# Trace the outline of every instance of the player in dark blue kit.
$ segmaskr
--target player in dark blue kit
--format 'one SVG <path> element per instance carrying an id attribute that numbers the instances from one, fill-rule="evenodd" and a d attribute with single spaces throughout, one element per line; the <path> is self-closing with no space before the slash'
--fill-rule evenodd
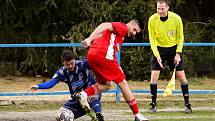
<path id="1" fill-rule="evenodd" d="M 80 92 L 90 86 L 96 83 L 94 79 L 89 66 L 87 60 L 75 60 L 71 50 L 64 50 L 61 56 L 61 60 L 64 66 L 59 69 L 54 75 L 51 80 L 48 81 L 40 84 L 35 85 L 31 87 L 30 88 L 31 91 L 35 91 L 39 89 L 48 89 L 54 87 L 57 83 L 61 82 L 65 82 L 68 86 L 70 91 L 71 97 L 71 99 L 66 102 L 63 107 L 60 108 L 57 118 L 56 117 L 57 121 L 72 121 L 86 114 L 92 114 L 90 113 L 84 109 L 82 107 L 78 100 L 74 97 L 77 92 Z M 101 113 L 101 94 L 99 94 L 92 97 L 89 97 L 88 102 L 90 105 L 92 109 L 96 114 L 96 118 L 95 118 L 91 115 L 90 115 L 93 121 L 104 121 L 103 116 Z"/>

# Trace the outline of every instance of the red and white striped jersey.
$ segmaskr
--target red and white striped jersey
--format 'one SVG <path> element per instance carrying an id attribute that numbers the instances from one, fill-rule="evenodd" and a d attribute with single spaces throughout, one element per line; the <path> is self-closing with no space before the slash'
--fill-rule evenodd
<path id="1" fill-rule="evenodd" d="M 126 35 L 128 31 L 127 25 L 121 22 L 113 22 L 111 23 L 114 29 L 114 31 L 112 32 L 108 30 L 103 31 L 101 34 L 96 37 L 90 47 L 89 52 L 91 52 L 102 58 L 104 58 L 110 60 L 116 60 L 116 52 L 118 51 L 118 47 L 117 44 L 122 44 Z"/>

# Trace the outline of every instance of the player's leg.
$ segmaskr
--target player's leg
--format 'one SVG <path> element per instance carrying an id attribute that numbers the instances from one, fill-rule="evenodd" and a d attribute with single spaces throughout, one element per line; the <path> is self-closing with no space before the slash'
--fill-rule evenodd
<path id="1" fill-rule="evenodd" d="M 124 98 L 126 102 L 127 102 L 133 113 L 135 117 L 135 121 L 148 121 L 148 120 L 147 118 L 142 116 L 139 111 L 138 104 L 136 101 L 136 100 L 133 95 L 128 85 L 126 80 L 123 81 L 117 84 L 121 90 Z"/>
<path id="2" fill-rule="evenodd" d="M 90 96 L 95 95 L 108 90 L 112 87 L 112 83 L 110 82 L 97 82 L 97 83 L 89 87 L 80 93 L 84 93 L 84 95 Z"/>
<path id="3" fill-rule="evenodd" d="M 180 82 L 181 84 L 181 89 L 183 94 L 185 107 L 185 113 L 191 113 L 192 111 L 191 106 L 189 102 L 189 93 L 188 82 L 186 78 L 186 76 L 184 70 L 184 62 L 182 56 L 179 57 L 181 57 L 181 61 L 180 61 L 178 66 L 176 68 L 176 76 Z M 171 58 L 171 61 L 169 61 L 169 66 L 172 71 L 175 67 L 174 60 L 175 54 L 175 52 Z"/>
<path id="4" fill-rule="evenodd" d="M 106 68 L 104 67 L 107 67 L 102 65 L 109 65 L 107 64 L 103 64 L 103 59 L 102 61 L 99 57 L 99 59 L 93 55 L 89 54 L 91 55 L 88 54 L 88 63 L 89 63 L 92 70 L 96 77 L 96 79 L 97 83 L 89 87 L 83 91 L 79 93 L 76 94 L 76 96 L 80 101 L 81 105 L 82 103 L 83 108 L 85 108 L 88 112 L 90 109 L 90 107 L 88 103 L 87 98 L 89 96 L 95 95 L 99 93 L 107 90 L 111 88 L 112 85 L 111 82 L 105 81 L 104 82 L 105 78 L 104 80 L 102 73 L 105 73 L 103 72 Z M 96 58 L 98 59 L 95 59 Z"/>
<path id="5" fill-rule="evenodd" d="M 83 109 L 82 109 L 80 104 L 79 101 L 78 101 L 74 99 L 70 99 L 72 100 L 68 100 L 64 105 L 64 106 L 60 108 L 58 114 L 57 119 L 60 121 L 73 121 L 73 120 L 78 118 L 86 114 L 86 111 Z"/>
<path id="6" fill-rule="evenodd" d="M 156 113 L 157 109 L 157 83 L 160 73 L 161 68 L 157 61 L 156 57 L 154 56 L 152 56 L 150 62 L 151 66 L 150 64 L 151 68 L 151 76 L 150 85 L 151 101 L 150 106 L 151 104 L 150 112 L 152 113 Z"/>
<path id="7" fill-rule="evenodd" d="M 189 93 L 188 82 L 186 78 L 184 70 L 180 70 L 182 71 L 176 71 L 176 76 L 180 81 L 181 85 L 181 89 L 183 94 L 185 107 L 185 113 L 191 113 L 192 111 L 191 106 L 189 102 Z"/>
<path id="8" fill-rule="evenodd" d="M 111 82 L 99 82 L 101 81 L 98 82 L 95 84 L 89 87 L 83 91 L 79 93 L 76 94 L 76 97 L 80 100 L 80 104 L 81 103 L 83 108 L 88 112 L 90 111 L 90 108 L 87 98 L 89 96 L 95 95 L 102 92 L 107 90 L 111 88 L 112 84 Z"/>
<path id="9" fill-rule="evenodd" d="M 88 62 L 93 72 L 96 77 L 96 79 L 97 83 L 89 87 L 80 93 L 85 96 L 91 96 L 99 93 L 102 92 L 109 90 L 112 86 L 111 80 L 110 80 L 104 77 L 110 74 L 107 72 L 111 72 L 109 70 L 113 71 L 111 67 L 110 69 L 109 63 L 111 62 L 104 60 L 106 59 L 102 59 L 96 56 L 92 53 L 88 53 Z"/>
<path id="10" fill-rule="evenodd" d="M 97 59 L 96 63 L 92 60 L 91 56 L 89 59 L 88 57 L 88 61 L 90 65 L 92 70 L 96 77 L 97 83 L 89 87 L 83 91 L 79 93 L 78 92 L 76 96 L 80 99 L 80 102 L 85 109 L 88 110 L 90 109 L 90 107 L 87 101 L 87 97 L 90 96 L 95 95 L 102 92 L 109 90 L 112 86 L 111 80 L 107 80 L 109 79 L 105 78 L 105 76 L 109 75 L 108 70 L 110 70 L 108 65 L 110 64 L 106 63 L 103 64 L 103 60 L 99 60 Z"/>
<path id="11" fill-rule="evenodd" d="M 69 100 L 65 103 L 63 107 L 60 108 L 57 119 L 59 119 L 56 121 L 72 121 L 82 116 L 86 115 L 86 111 L 81 107 L 81 105 L 78 100 L 74 99 L 70 99 L 72 100 Z M 92 115 L 90 116 L 92 120 L 96 120 L 96 119 L 95 115 Z"/>
<path id="12" fill-rule="evenodd" d="M 157 109 L 157 81 L 159 77 L 160 71 L 158 70 L 152 70 L 151 73 L 150 87 L 151 99 L 151 104 L 150 102 L 151 107 L 150 112 L 152 113 L 156 113 Z"/>
<path id="13" fill-rule="evenodd" d="M 97 121 L 104 121 L 104 116 L 102 114 L 101 97 L 101 94 L 98 95 L 90 97 L 89 98 L 90 105 L 92 109 L 96 114 L 96 117 Z"/>
<path id="14" fill-rule="evenodd" d="M 176 76 L 179 80 L 181 84 L 181 87 L 184 99 L 185 105 L 185 111 L 186 113 L 190 113 L 192 112 L 191 107 L 191 105 L 189 103 L 189 95 L 188 82 L 185 75 L 184 68 L 184 62 L 182 56 L 179 57 L 181 57 L 181 61 L 179 62 L 178 66 L 175 67 L 175 66 L 174 59 L 176 54 L 176 50 L 177 46 L 174 46 L 169 48 L 167 54 L 168 52 L 168 56 L 167 60 L 170 70 L 172 70 L 173 72 L 174 68 L 176 68 Z"/>

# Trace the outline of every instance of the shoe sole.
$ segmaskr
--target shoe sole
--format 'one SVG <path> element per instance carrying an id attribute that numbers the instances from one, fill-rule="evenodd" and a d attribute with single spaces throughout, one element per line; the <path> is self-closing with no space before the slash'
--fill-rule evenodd
<path id="1" fill-rule="evenodd" d="M 84 108 L 87 113 L 91 113 L 89 112 L 91 111 L 89 107 L 85 105 L 83 108 Z"/>
<path id="2" fill-rule="evenodd" d="M 189 114 L 193 112 L 191 111 L 190 112 L 186 112 L 184 113 Z"/>
<path id="3" fill-rule="evenodd" d="M 143 120 L 135 119 L 135 121 L 149 121 L 149 119 Z"/>
<path id="4" fill-rule="evenodd" d="M 82 108 L 87 112 L 85 113 L 90 113 L 91 110 L 90 109 L 89 105 L 87 105 L 85 101 L 81 100 L 79 100 L 80 103 Z"/>
<path id="5" fill-rule="evenodd" d="M 148 120 L 139 120 L 142 121 L 150 121 Z"/>
<path id="6" fill-rule="evenodd" d="M 157 111 L 148 111 L 151 113 L 157 113 Z"/>
<path id="7" fill-rule="evenodd" d="M 79 102 L 81 106 L 86 112 L 87 113 L 91 112 L 90 111 L 90 108 L 88 102 L 87 104 L 86 100 L 84 100 L 79 96 L 75 98 L 79 101 Z"/>
<path id="8" fill-rule="evenodd" d="M 150 110 L 149 112 L 152 114 L 157 113 L 157 111 L 154 111 Z"/>

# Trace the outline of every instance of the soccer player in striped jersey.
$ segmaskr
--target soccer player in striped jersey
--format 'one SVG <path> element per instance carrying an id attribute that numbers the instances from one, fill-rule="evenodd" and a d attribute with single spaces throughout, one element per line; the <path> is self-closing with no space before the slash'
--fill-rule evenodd
<path id="1" fill-rule="evenodd" d="M 48 81 L 40 84 L 33 85 L 30 89 L 31 91 L 35 91 L 39 89 L 49 89 L 55 86 L 58 82 L 63 82 L 67 84 L 71 95 L 71 99 L 66 102 L 63 107 L 61 107 L 58 114 L 57 121 L 72 121 L 86 114 L 90 114 L 91 110 L 86 111 L 84 108 L 82 108 L 80 103 L 78 99 L 76 99 L 75 94 L 82 91 L 83 90 L 96 83 L 93 76 L 89 66 L 87 60 L 75 60 L 71 50 L 64 50 L 61 56 L 61 60 L 64 66 L 59 69 L 54 75 L 51 80 Z M 94 115 L 90 115 L 92 119 L 92 121 L 104 121 L 103 116 L 101 113 L 101 93 L 98 93 L 98 94 L 92 97 L 88 97 L 88 102 L 93 110 L 96 114 L 96 119 Z"/>
<path id="2" fill-rule="evenodd" d="M 182 21 L 180 16 L 175 13 L 167 10 L 169 10 L 168 1 L 166 0 L 157 0 L 157 13 L 153 14 L 149 19 L 148 23 L 148 27 L 150 43 L 153 54 L 151 58 L 151 75 L 150 86 L 152 103 L 150 104 L 152 107 L 150 112 L 155 113 L 157 108 L 157 101 L 156 103 L 157 95 L 157 81 L 159 77 L 160 72 L 163 68 L 165 62 L 168 62 L 167 63 L 171 70 L 173 70 L 176 66 L 176 76 L 179 80 L 181 84 L 181 87 L 184 99 L 185 107 L 185 112 L 188 113 L 192 113 L 191 106 L 189 103 L 189 97 L 188 82 L 185 75 L 184 68 L 184 62 L 181 55 L 183 46 L 184 39 L 183 30 L 183 26 Z"/>
<path id="3" fill-rule="evenodd" d="M 129 36 L 127 37 L 132 37 L 138 34 L 141 30 L 141 22 L 136 19 L 132 20 L 126 24 L 121 22 L 108 22 L 100 24 L 93 32 L 90 36 L 83 41 L 82 44 L 85 47 L 90 46 L 90 47 L 88 51 L 88 61 L 90 66 L 96 77 L 98 83 L 97 83 L 90 87 L 80 93 L 78 93 L 80 98 L 81 103 L 87 108 L 89 108 L 89 106 L 87 106 L 86 99 L 87 96 L 91 96 L 102 92 L 110 89 L 112 84 L 111 83 L 112 81 L 116 83 L 120 88 L 122 92 L 123 96 L 125 100 L 128 104 L 133 113 L 135 120 L 136 121 L 148 121 L 148 119 L 147 118 L 142 116 L 139 111 L 138 105 L 125 79 L 125 76 L 123 71 L 118 63 L 116 58 L 116 54 L 122 44 L 124 39 L 127 34 Z"/>

